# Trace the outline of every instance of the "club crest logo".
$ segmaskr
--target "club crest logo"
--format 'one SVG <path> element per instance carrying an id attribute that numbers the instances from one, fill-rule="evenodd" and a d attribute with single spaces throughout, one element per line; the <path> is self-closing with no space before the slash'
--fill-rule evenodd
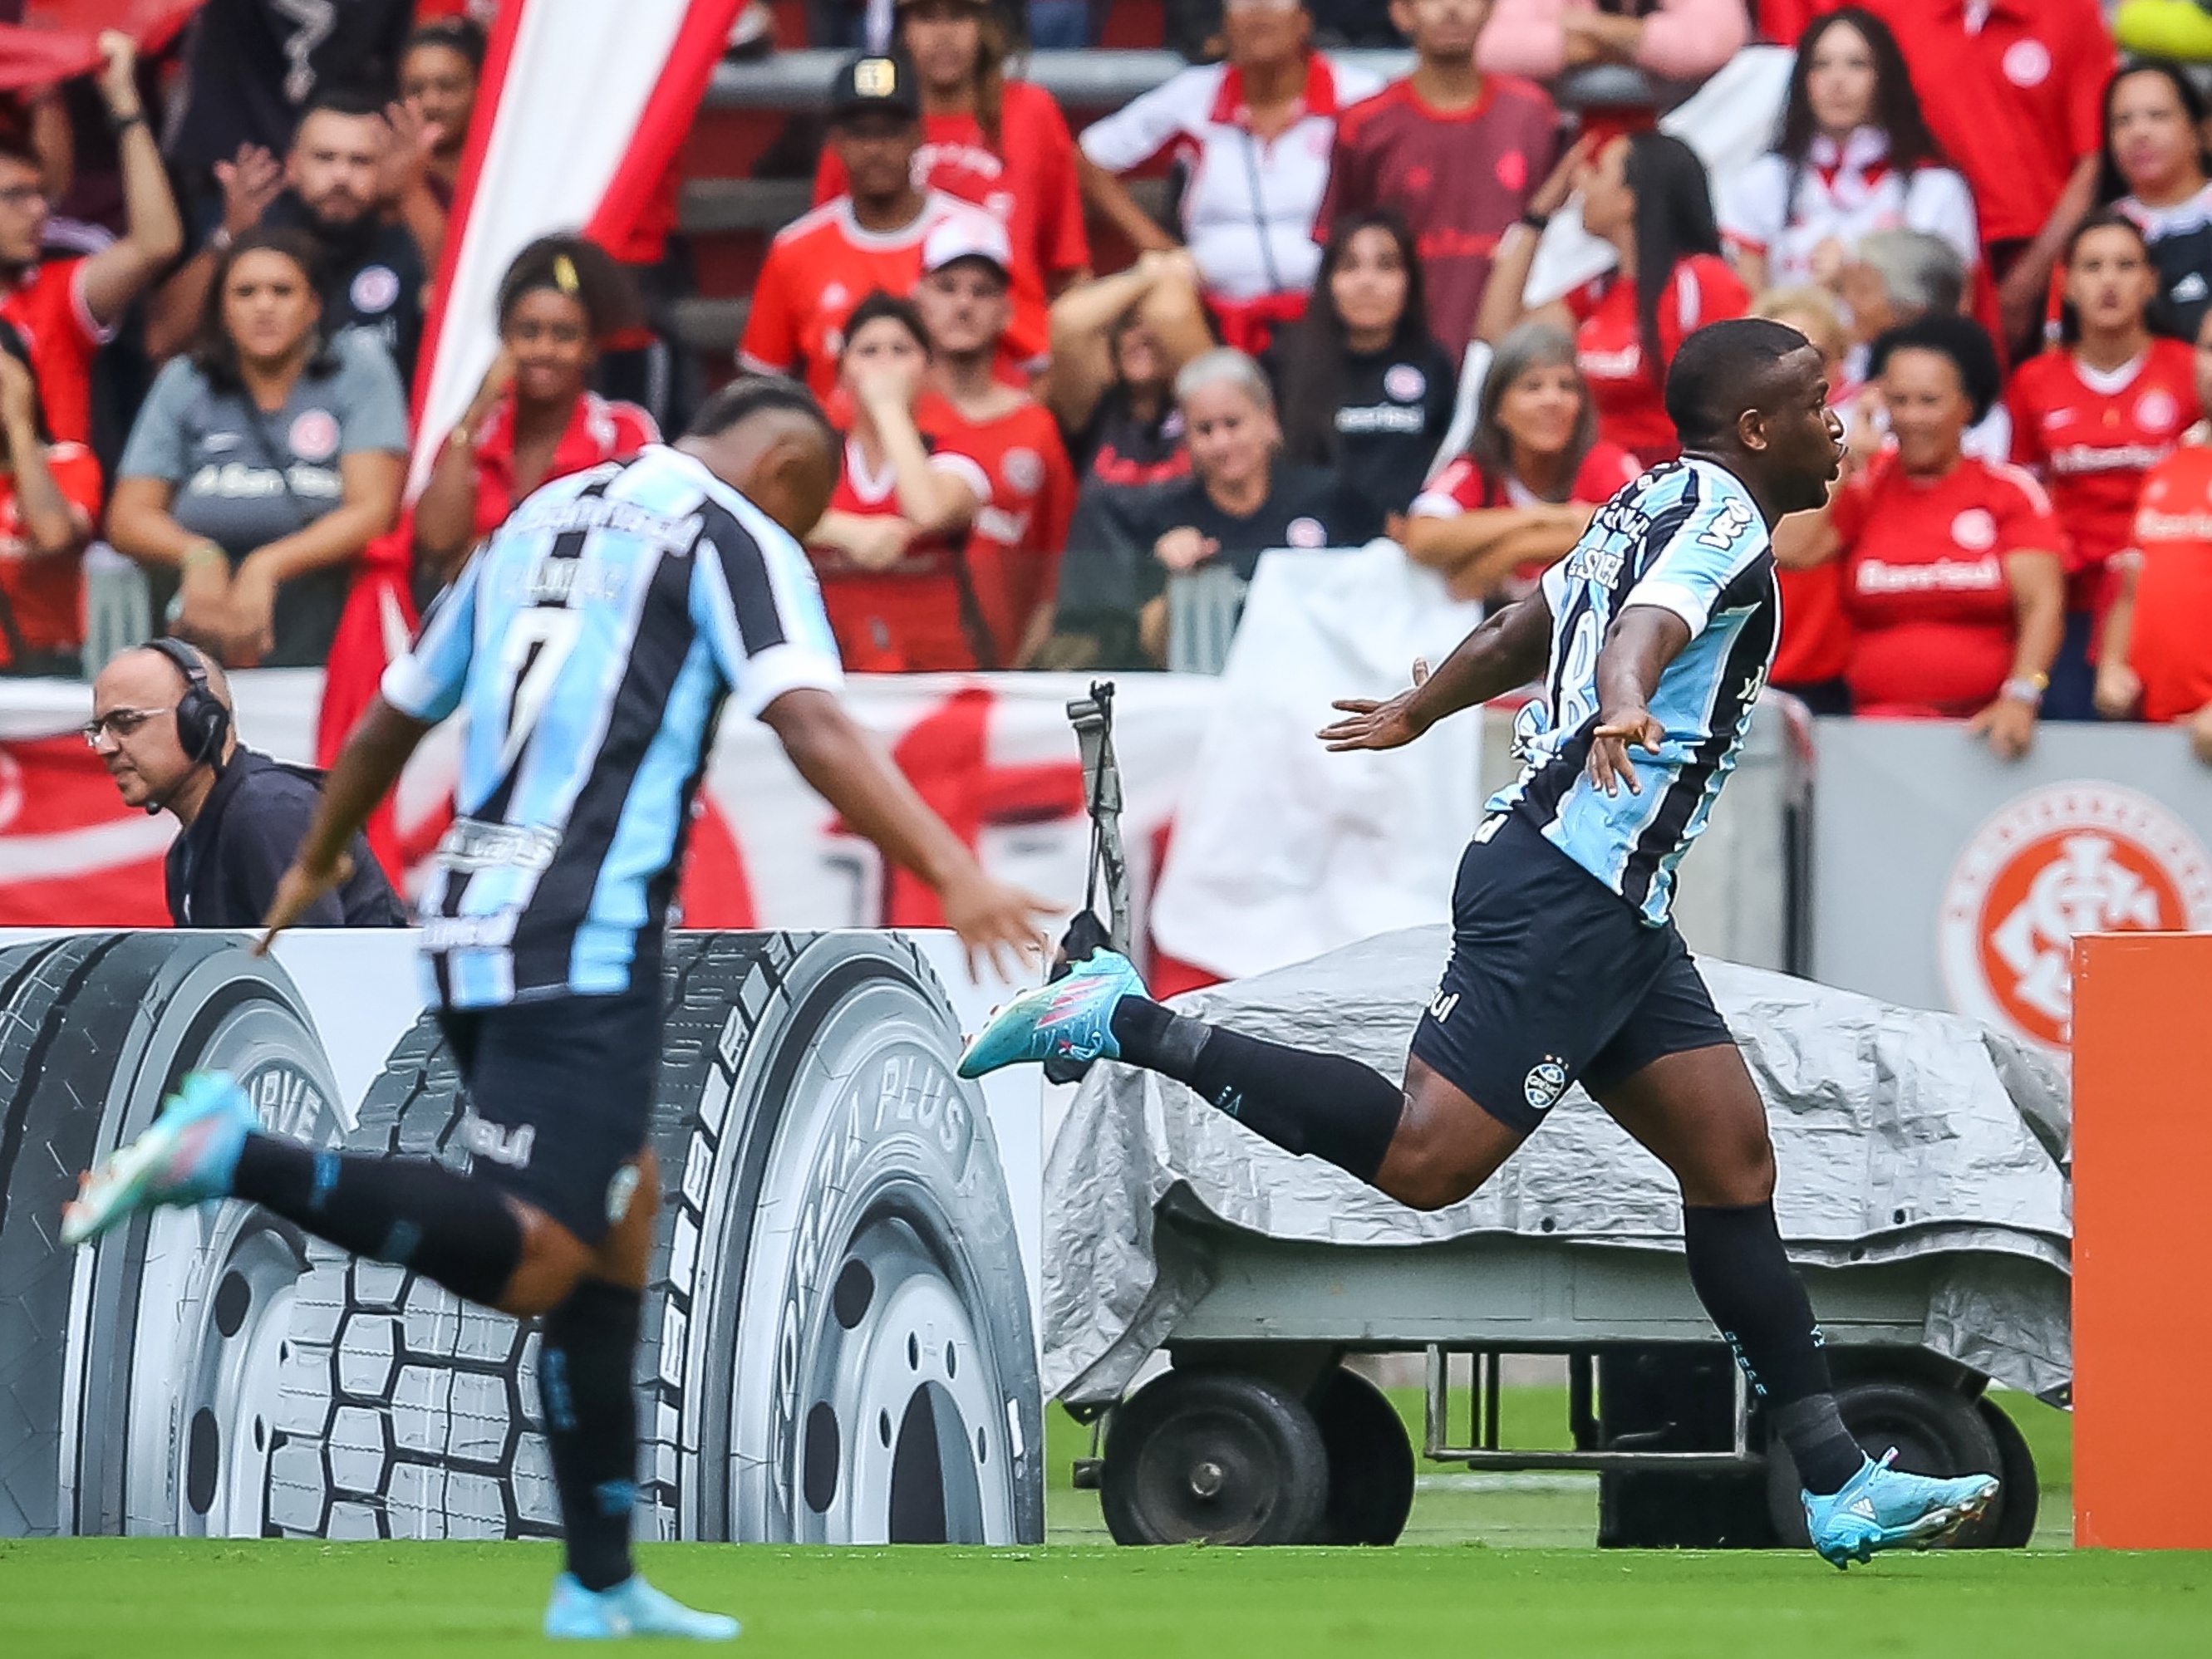
<path id="1" fill-rule="evenodd" d="M 293 454 L 301 460 L 312 463 L 327 460 L 337 452 L 342 436 L 337 421 L 328 410 L 316 408 L 301 411 L 292 422 L 286 438 Z"/>
<path id="2" fill-rule="evenodd" d="M 1524 1080 L 1524 1097 L 1530 1109 L 1540 1113 L 1548 1111 L 1570 1086 L 1565 1062 L 1554 1055 L 1547 1055 L 1528 1072 Z"/>
<path id="3" fill-rule="evenodd" d="M 380 313 L 388 309 L 398 298 L 402 283 L 396 272 L 383 264 L 371 264 L 362 269 L 353 278 L 349 292 L 353 309 L 365 315 Z"/>
<path id="4" fill-rule="evenodd" d="M 1321 549 L 1328 544 L 1328 536 L 1324 527 L 1317 520 L 1303 516 L 1291 520 L 1285 531 L 1286 546 L 1297 549 Z"/>
<path id="5" fill-rule="evenodd" d="M 2051 54 L 2044 44 L 2033 39 L 2021 39 L 2007 49 L 2002 60 L 2002 72 L 2013 84 L 2022 88 L 2029 88 L 2040 85 L 2048 76 L 2051 68 Z"/>
<path id="6" fill-rule="evenodd" d="M 2075 781 L 2044 787 L 2018 798 L 1988 819 L 1971 837 L 1946 882 L 1938 921 L 1938 958 L 1954 1007 L 2053 1049 L 2064 1049 L 2070 1037 L 2072 939 L 2080 933 L 2212 929 L 2212 858 L 2191 827 L 2158 801 L 2110 782 Z"/>
<path id="7" fill-rule="evenodd" d="M 1960 512 L 1954 519 L 1951 527 L 1952 538 L 1956 545 L 1966 550 L 1978 552 L 1985 551 L 1996 544 L 1997 528 L 1993 515 L 1984 508 L 1971 507 Z"/>
<path id="8" fill-rule="evenodd" d="M 2176 399 L 2165 390 L 2154 388 L 2143 393 L 2136 402 L 2135 414 L 2136 423 L 2147 432 L 2155 434 L 2167 430 L 2177 422 L 2180 411 Z"/>
<path id="9" fill-rule="evenodd" d="M 1412 403 L 1422 398 L 1427 388 L 1425 376 L 1420 368 L 1413 364 L 1401 363 L 1393 366 L 1386 371 L 1383 379 L 1383 388 L 1388 396 L 1400 403 Z"/>

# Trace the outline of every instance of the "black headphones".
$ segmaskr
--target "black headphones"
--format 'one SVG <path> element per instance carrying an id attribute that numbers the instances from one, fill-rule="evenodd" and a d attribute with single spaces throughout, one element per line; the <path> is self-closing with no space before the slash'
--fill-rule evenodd
<path id="1" fill-rule="evenodd" d="M 144 647 L 164 656 L 179 669 L 187 685 L 173 710 L 179 745 L 194 766 L 209 765 L 220 771 L 231 726 L 231 713 L 212 692 L 204 659 L 196 648 L 175 638 L 161 637 L 147 641 Z M 166 799 L 146 806 L 151 814 L 167 804 Z"/>

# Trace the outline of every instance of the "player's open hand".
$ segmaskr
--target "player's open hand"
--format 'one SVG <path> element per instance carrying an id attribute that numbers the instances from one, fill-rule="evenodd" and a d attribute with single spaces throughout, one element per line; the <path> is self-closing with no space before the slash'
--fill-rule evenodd
<path id="1" fill-rule="evenodd" d="M 1418 696 L 1431 675 L 1426 659 L 1417 659 L 1412 667 L 1413 686 L 1386 701 L 1365 699 L 1340 699 L 1331 705 L 1346 717 L 1322 728 L 1316 735 L 1331 752 L 1394 749 L 1411 742 L 1425 732 L 1430 722 L 1417 705 Z"/>
<path id="2" fill-rule="evenodd" d="M 1000 981 L 1012 984 L 1026 969 L 1044 961 L 1049 948 L 1046 926 L 1054 911 L 1034 895 L 990 878 L 979 869 L 945 887 L 939 896 L 946 921 L 963 942 L 970 979 L 981 980 L 980 964 L 987 962 Z"/>
<path id="3" fill-rule="evenodd" d="M 298 921 L 321 899 L 344 884 L 353 873 L 354 865 L 349 854 L 341 853 L 334 863 L 325 868 L 312 870 L 295 861 L 283 875 L 264 920 L 264 933 L 252 949 L 255 956 L 266 956 L 278 934 Z"/>
<path id="4" fill-rule="evenodd" d="M 1587 768 L 1591 781 L 1608 796 L 1616 796 L 1624 782 L 1632 794 L 1641 794 L 1641 784 L 1628 751 L 1633 747 L 1656 755 L 1665 738 L 1665 728 L 1647 709 L 1638 709 L 1602 722 L 1595 728 Z"/>

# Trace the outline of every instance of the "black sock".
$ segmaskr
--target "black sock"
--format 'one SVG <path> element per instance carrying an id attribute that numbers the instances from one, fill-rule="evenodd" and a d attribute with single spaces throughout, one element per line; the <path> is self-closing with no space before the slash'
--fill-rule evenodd
<path id="1" fill-rule="evenodd" d="M 538 1378 L 556 1481 L 564 1522 L 568 1570 L 587 1590 L 605 1590 L 629 1577 L 631 1518 L 636 1498 L 637 1419 L 633 1369 L 642 1304 L 640 1291 L 586 1278 L 544 1320 Z"/>
<path id="2" fill-rule="evenodd" d="M 239 1159 L 233 1188 L 236 1196 L 256 1203 L 349 1252 L 411 1267 L 466 1299 L 495 1305 L 521 1258 L 521 1225 L 502 1197 L 489 1186 L 425 1160 L 340 1153 L 262 1133 L 248 1133 Z"/>
<path id="3" fill-rule="evenodd" d="M 1861 1467 L 1865 1455 L 1844 1427 L 1834 1405 L 1831 1378 L 1808 1297 L 1782 1243 L 1771 1203 L 1731 1207 L 1684 1207 L 1684 1232 L 1689 1273 L 1699 1299 L 1732 1348 L 1796 1463 L 1803 1486 L 1819 1495 L 1837 1492 Z"/>
<path id="4" fill-rule="evenodd" d="M 1205 1024 L 1142 998 L 1126 997 L 1116 1006 L 1110 1024 L 1123 1060 L 1184 1083 L 1218 1109 L 1291 1153 L 1322 1158 L 1371 1184 L 1395 1133 L 1403 1107 L 1403 1089 L 1372 1069 L 1342 1056 L 1299 1050 Z"/>

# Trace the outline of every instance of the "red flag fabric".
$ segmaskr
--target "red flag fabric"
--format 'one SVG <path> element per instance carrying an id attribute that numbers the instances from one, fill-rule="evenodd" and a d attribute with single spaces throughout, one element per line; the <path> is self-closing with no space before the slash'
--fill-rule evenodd
<path id="1" fill-rule="evenodd" d="M 173 40 L 205 0 L 28 0 L 21 25 L 0 25 L 0 92 L 13 92 L 67 79 L 97 70 L 101 61 L 96 41 L 101 32 L 113 27 L 133 36 L 143 54 L 158 51 Z"/>

